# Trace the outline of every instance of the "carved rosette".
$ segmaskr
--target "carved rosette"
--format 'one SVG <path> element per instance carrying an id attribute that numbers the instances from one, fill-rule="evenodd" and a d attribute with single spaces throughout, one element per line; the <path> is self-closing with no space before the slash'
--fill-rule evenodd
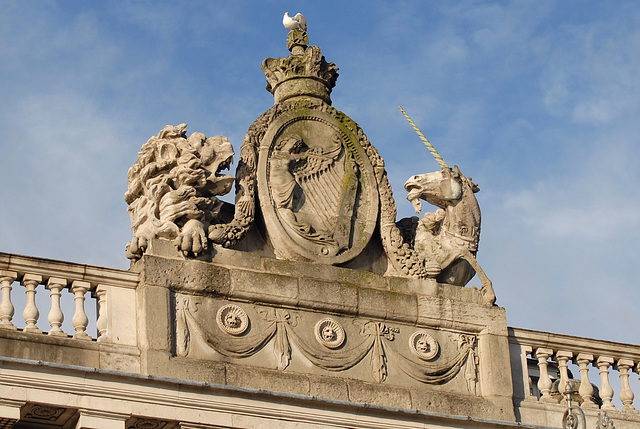
<path id="1" fill-rule="evenodd" d="M 435 358 L 439 351 L 439 345 L 436 339 L 427 332 L 423 330 L 419 330 L 412 334 L 409 341 L 409 346 L 412 353 L 423 360 L 431 360 Z"/>
<path id="2" fill-rule="evenodd" d="M 331 318 L 324 318 L 316 323 L 314 331 L 316 339 L 320 344 L 330 349 L 335 349 L 343 345 L 346 337 L 344 329 L 338 322 Z"/>
<path id="3" fill-rule="evenodd" d="M 217 312 L 216 317 L 217 323 L 220 329 L 229 334 L 236 336 L 243 334 L 249 328 L 249 319 L 245 311 L 239 306 L 232 304 L 222 306 Z"/>

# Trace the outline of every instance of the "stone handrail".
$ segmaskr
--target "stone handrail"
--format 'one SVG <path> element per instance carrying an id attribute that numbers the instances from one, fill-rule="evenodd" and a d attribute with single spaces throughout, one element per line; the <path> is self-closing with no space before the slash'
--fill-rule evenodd
<path id="1" fill-rule="evenodd" d="M 614 393 L 609 377 L 610 370 L 617 370 L 621 384 L 619 398 L 623 405 L 622 412 L 637 414 L 638 410 L 633 405 L 634 395 L 629 383 L 629 370 L 640 373 L 640 346 L 628 344 L 515 328 L 509 328 L 509 340 L 512 352 L 512 363 L 522 368 L 522 377 L 523 399 L 551 403 L 563 403 L 566 386 L 570 381 L 568 366 L 570 360 L 579 367 L 580 378 L 572 389 L 578 393 L 581 408 L 600 408 L 607 411 L 620 411 L 612 402 Z M 539 398 L 528 394 L 530 390 L 527 357 L 534 359 L 539 370 L 539 379 L 536 385 L 540 392 Z M 596 400 L 596 393 L 589 376 L 589 366 L 598 370 L 600 375 L 599 394 L 602 404 Z M 559 374 L 558 392 L 552 391 L 553 383 L 549 373 L 550 365 L 556 366 Z M 514 371 L 514 385 L 516 376 Z"/>
<path id="2" fill-rule="evenodd" d="M 26 296 L 26 302 L 22 314 L 27 326 L 21 329 L 24 333 L 43 334 L 42 330 L 36 326 L 42 310 L 37 307 L 36 294 L 43 291 L 41 285 L 50 292 L 50 304 L 47 316 L 50 328 L 46 335 L 61 337 L 68 337 L 61 327 L 65 317 L 65 309 L 60 305 L 62 293 L 72 293 L 75 304 L 75 309 L 71 319 L 74 329 L 73 338 L 84 340 L 95 340 L 85 331 L 89 320 L 85 310 L 85 301 L 87 297 L 97 298 L 98 316 L 95 322 L 97 331 L 97 341 L 106 342 L 115 342 L 126 345 L 136 346 L 135 329 L 131 332 L 131 321 L 125 316 L 128 310 L 135 320 L 135 290 L 138 284 L 138 274 L 128 271 L 5 253 L 0 253 L 0 277 L 2 301 L 0 303 L 0 330 L 16 331 L 20 329 L 12 322 L 16 310 L 12 297 L 12 292 L 16 287 L 15 283 L 24 287 Z M 119 317 L 111 313 L 116 307 Z"/>

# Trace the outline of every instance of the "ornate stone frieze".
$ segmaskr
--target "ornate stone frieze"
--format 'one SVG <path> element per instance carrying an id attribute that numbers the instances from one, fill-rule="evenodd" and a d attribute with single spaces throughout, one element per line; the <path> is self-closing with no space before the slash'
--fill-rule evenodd
<path id="1" fill-rule="evenodd" d="M 271 361 L 280 370 L 288 370 L 294 363 L 294 359 L 303 360 L 322 371 L 343 372 L 345 377 L 352 377 L 356 374 L 368 374 L 368 378 L 380 383 L 385 382 L 391 373 L 397 374 L 398 370 L 418 382 L 426 384 L 444 384 L 450 382 L 465 368 L 464 379 L 469 392 L 475 394 L 476 373 L 477 369 L 476 342 L 475 335 L 448 333 L 447 348 L 441 349 L 433 336 L 424 330 L 415 331 L 409 336 L 409 327 L 395 326 L 367 319 L 351 321 L 346 327 L 334 318 L 324 318 L 311 322 L 312 314 L 286 309 L 263 307 L 254 305 L 251 311 L 255 316 L 243 335 L 231 335 L 220 317 L 242 309 L 237 305 L 186 295 L 176 294 L 176 323 L 176 332 L 180 333 L 176 350 L 179 356 L 197 358 L 221 356 L 233 360 L 263 356 L 256 361 L 259 366 Z M 411 344 L 411 353 L 406 354 L 406 344 L 396 340 L 399 335 Z M 207 316 L 213 311 L 218 315 L 216 324 L 212 324 Z M 271 359 L 265 359 L 269 352 L 273 354 Z M 301 362 L 295 368 L 308 365 Z"/>

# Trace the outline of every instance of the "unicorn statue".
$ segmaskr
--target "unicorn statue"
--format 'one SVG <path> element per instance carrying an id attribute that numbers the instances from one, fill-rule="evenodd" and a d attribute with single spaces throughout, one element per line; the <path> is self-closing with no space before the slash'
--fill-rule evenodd
<path id="1" fill-rule="evenodd" d="M 400 109 L 441 167 L 440 171 L 416 175 L 408 179 L 403 188 L 408 192 L 407 199 L 412 203 L 417 215 L 421 212 L 423 200 L 437 207 L 436 212 L 427 212 L 415 225 L 412 238 L 414 251 L 431 272 L 434 268 L 440 271 L 436 277 L 438 282 L 461 286 L 465 286 L 477 273 L 482 283 L 481 293 L 486 304 L 492 306 L 495 302 L 495 295 L 491 282 L 478 263 L 476 259 L 480 234 L 481 217 L 479 205 L 474 194 L 479 191 L 478 185 L 463 175 L 457 165 L 451 169 L 403 109 Z"/>

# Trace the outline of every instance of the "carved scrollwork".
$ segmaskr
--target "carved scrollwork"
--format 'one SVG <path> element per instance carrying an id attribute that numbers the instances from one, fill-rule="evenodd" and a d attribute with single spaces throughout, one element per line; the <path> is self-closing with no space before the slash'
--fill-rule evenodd
<path id="1" fill-rule="evenodd" d="M 439 351 L 439 344 L 436 339 L 427 332 L 423 330 L 420 330 L 413 333 L 409 341 L 409 347 L 413 354 L 423 360 L 431 360 L 437 356 Z"/>
<path id="2" fill-rule="evenodd" d="M 335 349 L 343 345 L 346 337 L 345 332 L 341 325 L 332 318 L 324 318 L 316 323 L 314 331 L 316 339 L 320 344 L 330 349 Z"/>
<path id="3" fill-rule="evenodd" d="M 238 336 L 246 332 L 249 326 L 249 319 L 245 311 L 237 305 L 233 304 L 229 304 L 221 307 L 218 311 L 216 317 L 217 323 L 221 330 L 231 335 Z"/>

